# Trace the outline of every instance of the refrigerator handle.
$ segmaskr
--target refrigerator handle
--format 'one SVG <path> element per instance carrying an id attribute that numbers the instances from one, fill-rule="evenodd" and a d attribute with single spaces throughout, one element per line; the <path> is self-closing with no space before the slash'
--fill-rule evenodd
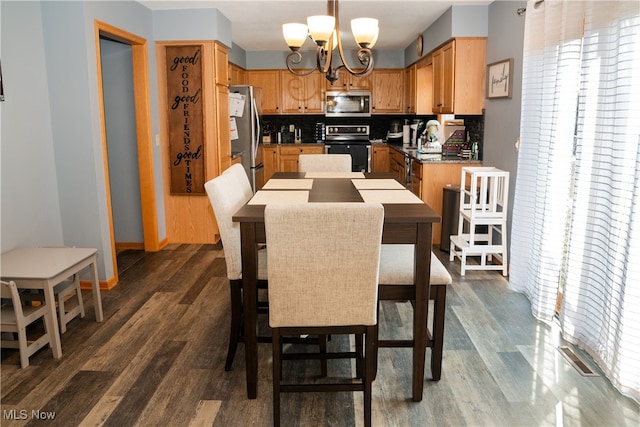
<path id="1" fill-rule="evenodd" d="M 257 159 L 258 146 L 260 142 L 262 133 L 261 129 L 260 120 L 257 107 L 255 101 L 255 97 L 252 97 L 251 103 L 251 107 L 254 111 L 255 121 L 251 125 L 256 127 L 253 133 L 256 139 L 255 141 L 255 145 L 253 148 L 254 152 L 253 153 L 253 159 Z"/>

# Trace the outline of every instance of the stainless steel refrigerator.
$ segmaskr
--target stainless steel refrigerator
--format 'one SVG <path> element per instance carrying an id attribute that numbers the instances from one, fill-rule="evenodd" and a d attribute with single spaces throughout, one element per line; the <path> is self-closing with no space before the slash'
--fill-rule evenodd
<path id="1" fill-rule="evenodd" d="M 232 135 L 231 148 L 233 153 L 242 152 L 242 164 L 246 171 L 255 192 L 262 183 L 264 174 L 263 169 L 262 151 L 259 146 L 262 136 L 262 131 L 260 122 L 262 114 L 262 89 L 258 87 L 243 85 L 234 85 L 229 87 L 230 95 L 237 94 L 244 96 L 241 108 L 234 111 L 233 105 L 230 106 L 231 116 L 235 121 L 235 127 L 237 131 L 237 138 L 234 138 L 236 135 Z M 230 102 L 235 102 L 230 97 Z"/>

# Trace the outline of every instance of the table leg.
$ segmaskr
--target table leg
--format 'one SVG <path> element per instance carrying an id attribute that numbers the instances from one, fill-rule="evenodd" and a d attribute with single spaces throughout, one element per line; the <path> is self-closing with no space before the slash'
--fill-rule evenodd
<path id="1" fill-rule="evenodd" d="M 258 371 L 257 348 L 257 287 L 258 251 L 256 241 L 256 223 L 241 222 L 240 227 L 241 231 L 242 261 L 243 305 L 243 309 L 245 334 L 244 339 L 245 347 L 246 369 L 247 398 L 251 399 L 257 399 L 257 381 Z"/>
<path id="2" fill-rule="evenodd" d="M 62 358 L 61 341 L 59 330 L 58 320 L 56 312 L 56 303 L 52 283 L 47 286 L 45 286 L 43 290 L 45 299 L 45 303 L 47 307 L 47 314 L 52 330 L 48 331 L 51 341 L 50 343 L 54 359 L 58 359 Z"/>
<path id="3" fill-rule="evenodd" d="M 428 337 L 427 323 L 429 302 L 430 261 L 431 253 L 432 224 L 428 223 L 426 224 L 418 224 L 415 249 L 415 260 L 423 260 L 422 263 L 416 261 L 415 270 L 416 290 L 413 325 L 414 335 L 413 358 L 413 401 L 417 402 L 422 400 L 423 393 L 426 349 Z M 424 257 L 425 252 L 428 256 Z"/>
<path id="4" fill-rule="evenodd" d="M 92 289 L 94 304 L 95 314 L 97 322 L 102 322 L 104 318 L 103 313 L 101 298 L 100 287 L 98 278 L 97 261 L 96 256 L 93 256 L 92 263 L 90 268 L 92 279 Z"/>
<path id="5" fill-rule="evenodd" d="M 431 286 L 431 294 L 435 293 L 434 302 L 433 337 L 433 343 L 431 361 L 431 365 L 432 377 L 434 381 L 439 381 L 441 377 L 441 373 L 443 349 L 443 341 L 446 303 L 446 285 Z"/>

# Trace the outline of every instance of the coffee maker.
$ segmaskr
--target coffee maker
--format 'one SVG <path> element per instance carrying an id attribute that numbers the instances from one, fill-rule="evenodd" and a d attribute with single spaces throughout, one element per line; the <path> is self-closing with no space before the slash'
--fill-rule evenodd
<path id="1" fill-rule="evenodd" d="M 425 122 L 421 120 L 415 119 L 410 125 L 410 147 L 417 147 L 420 140 L 420 136 L 421 136 L 425 129 Z"/>
<path id="2" fill-rule="evenodd" d="M 398 145 L 402 145 L 403 141 L 403 126 L 402 121 L 398 120 L 393 120 L 390 124 L 390 128 L 387 134 L 387 143 L 392 144 Z"/>

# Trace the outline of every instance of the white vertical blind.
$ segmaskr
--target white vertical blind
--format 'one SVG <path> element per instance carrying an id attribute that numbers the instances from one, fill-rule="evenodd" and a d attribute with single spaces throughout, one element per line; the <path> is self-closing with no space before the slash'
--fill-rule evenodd
<path id="1" fill-rule="evenodd" d="M 574 201 L 567 251 L 567 265 L 561 321 L 564 337 L 587 350 L 620 390 L 640 401 L 640 10 L 638 2 L 591 2 L 585 12 L 585 32 L 581 59 L 580 94 L 577 119 L 577 135 Z"/>
<path id="2" fill-rule="evenodd" d="M 549 322 L 554 315 L 559 280 L 564 282 L 563 302 L 560 318 L 564 338 L 584 348 L 599 364 L 614 386 L 640 401 L 640 3 L 633 1 L 545 2 L 536 8 L 534 0 L 527 4 L 524 51 L 521 139 L 512 228 L 510 286 L 529 295 L 534 316 Z M 566 256 L 566 269 L 561 268 Z"/>

